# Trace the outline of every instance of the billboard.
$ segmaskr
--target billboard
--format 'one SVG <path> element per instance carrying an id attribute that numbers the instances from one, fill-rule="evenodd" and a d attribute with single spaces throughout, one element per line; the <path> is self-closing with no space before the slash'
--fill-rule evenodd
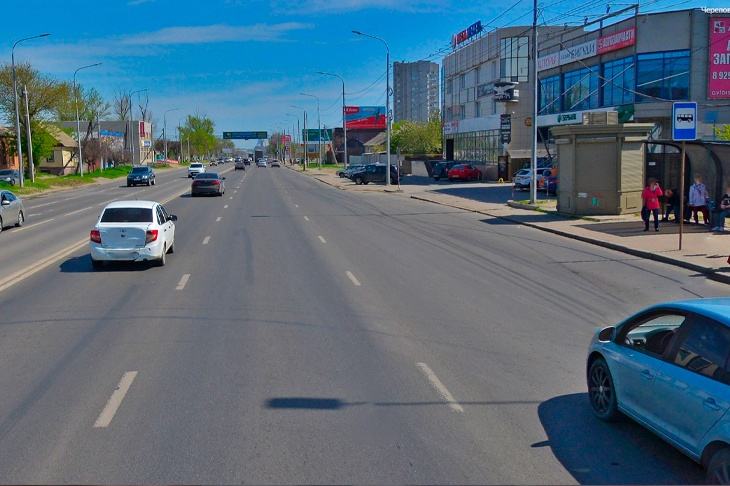
<path id="1" fill-rule="evenodd" d="M 710 39 L 708 71 L 708 99 L 725 99 L 730 98 L 730 18 L 724 17 L 714 17 L 710 19 Z"/>
<path id="2" fill-rule="evenodd" d="M 346 129 L 377 129 L 386 130 L 386 112 L 384 106 L 347 106 L 345 111 L 346 115 Z"/>

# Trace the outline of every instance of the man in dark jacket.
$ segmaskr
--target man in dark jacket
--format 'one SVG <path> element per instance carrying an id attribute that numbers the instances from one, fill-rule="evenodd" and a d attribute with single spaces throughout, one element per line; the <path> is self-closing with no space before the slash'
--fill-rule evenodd
<path id="1" fill-rule="evenodd" d="M 680 203 L 678 190 L 676 189 L 668 189 L 665 194 L 665 204 L 666 202 L 665 210 L 665 214 L 661 221 L 667 222 L 670 214 L 673 213 L 674 215 L 674 222 L 678 224 L 680 220 L 679 217 Z"/>

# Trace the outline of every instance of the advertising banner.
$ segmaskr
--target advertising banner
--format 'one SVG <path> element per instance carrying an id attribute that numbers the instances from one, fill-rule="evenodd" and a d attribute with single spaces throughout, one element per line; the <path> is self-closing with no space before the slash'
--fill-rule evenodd
<path id="1" fill-rule="evenodd" d="M 636 27 L 631 27 L 621 31 L 598 38 L 597 47 L 597 54 L 601 55 L 610 52 L 634 45 L 636 42 Z"/>
<path id="2" fill-rule="evenodd" d="M 346 129 L 377 129 L 386 130 L 385 106 L 346 106 Z"/>
<path id="3" fill-rule="evenodd" d="M 714 17 L 710 19 L 710 35 L 708 79 L 708 99 L 725 99 L 730 98 L 730 18 L 724 17 Z"/>

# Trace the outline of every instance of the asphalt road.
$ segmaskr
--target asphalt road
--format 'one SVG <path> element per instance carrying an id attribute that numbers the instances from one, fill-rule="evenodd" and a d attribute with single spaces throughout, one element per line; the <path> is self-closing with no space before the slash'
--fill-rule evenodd
<path id="1" fill-rule="evenodd" d="M 0 310 L 0 483 L 143 483 L 302 484 L 306 483 L 431 484 L 694 484 L 704 481 L 703 469 L 634 423 L 603 424 L 591 416 L 585 392 L 583 360 L 593 330 L 612 324 L 647 305 L 664 300 L 727 295 L 727 287 L 681 269 L 617 253 L 484 216 L 388 194 L 340 191 L 291 170 L 253 167 L 238 173 L 223 165 L 227 192 L 223 197 L 191 198 L 184 170 L 159 171 L 157 186 L 130 188 L 116 182 L 26 201 L 27 226 L 0 233 Z M 117 263 L 92 272 L 86 240 L 102 206 L 109 201 L 126 198 L 155 199 L 178 217 L 176 249 L 163 268 Z"/>

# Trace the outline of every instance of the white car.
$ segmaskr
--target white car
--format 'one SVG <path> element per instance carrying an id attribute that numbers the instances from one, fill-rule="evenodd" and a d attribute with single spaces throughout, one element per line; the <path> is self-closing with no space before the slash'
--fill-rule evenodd
<path id="1" fill-rule="evenodd" d="M 174 252 L 176 216 L 167 213 L 161 204 L 153 201 L 130 200 L 112 202 L 104 208 L 90 234 L 90 251 L 93 268 L 102 268 L 104 261 L 151 261 L 162 267 L 166 262 L 166 254 Z"/>
<path id="2" fill-rule="evenodd" d="M 205 172 L 205 165 L 202 163 L 191 163 L 188 169 L 188 176 L 189 178 L 193 178 L 198 174 L 202 172 Z"/>

